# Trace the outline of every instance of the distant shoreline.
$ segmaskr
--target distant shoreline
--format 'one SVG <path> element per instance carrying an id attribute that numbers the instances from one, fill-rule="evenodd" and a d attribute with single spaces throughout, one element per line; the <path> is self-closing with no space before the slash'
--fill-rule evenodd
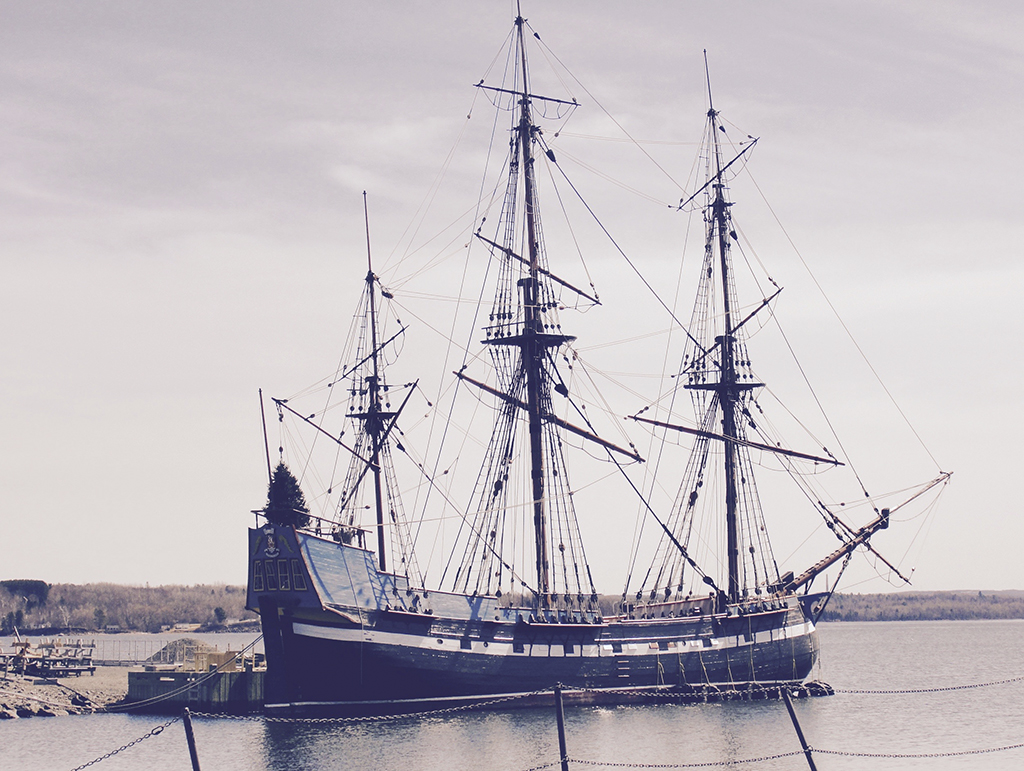
<path id="1" fill-rule="evenodd" d="M 0 618 L 0 635 L 10 635 L 15 628 L 22 633 L 34 634 L 38 629 L 50 634 L 86 634 L 98 632 L 223 631 L 242 631 L 237 626 L 244 623 L 259 624 L 257 615 L 245 609 L 246 591 L 245 586 L 225 585 L 172 585 L 145 587 L 105 583 L 83 584 L 52 584 L 36 579 L 0 580 L 0 605 L 5 611 Z"/>
<path id="2" fill-rule="evenodd" d="M 905 592 L 878 594 L 834 594 L 819 620 L 823 621 L 903 621 L 1024 619 L 1024 590 L 989 591 L 967 590 L 961 591 L 927 592 Z"/>
<path id="3" fill-rule="evenodd" d="M 244 608 L 246 591 L 244 586 L 212 585 L 143 587 L 111 584 L 47 584 L 41 581 L 0 581 L 0 597 L 8 611 L 0 620 L 0 636 L 10 636 L 15 628 L 23 635 L 54 636 L 72 634 L 162 632 L 238 632 L 259 631 L 259 617 Z M 977 590 L 927 592 L 913 591 L 868 594 L 838 593 L 831 598 L 819 621 L 867 621 L 978 620 L 1024 619 L 1024 590 L 981 591 Z M 600 602 L 605 613 L 611 613 L 621 599 L 617 596 L 603 595 Z"/>
<path id="4" fill-rule="evenodd" d="M 155 630 L 118 628 L 114 629 L 106 628 L 102 629 L 51 627 L 30 627 L 20 628 L 19 632 L 22 636 L 39 637 L 80 636 L 99 634 L 114 635 L 160 634 L 167 635 L 175 635 L 180 638 L 189 636 L 193 634 L 259 634 L 262 630 L 258 619 L 226 625 L 211 624 L 201 625 L 195 628 L 185 629 L 176 628 Z M 0 635 L 2 637 L 13 635 Z"/>

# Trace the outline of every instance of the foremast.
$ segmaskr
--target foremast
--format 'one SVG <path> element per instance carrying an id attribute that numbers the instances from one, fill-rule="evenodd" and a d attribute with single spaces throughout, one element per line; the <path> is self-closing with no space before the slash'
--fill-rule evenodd
<path id="1" fill-rule="evenodd" d="M 738 242 L 725 175 L 758 141 L 748 135 L 733 158 L 724 163 L 722 137 L 728 135 L 713 102 L 708 75 L 708 112 L 702 153 L 706 166 L 706 183 L 690 197 L 680 202 L 679 209 L 685 209 L 700 196 L 704 196 L 705 251 L 682 364 L 677 377 L 692 394 L 698 427 L 694 428 L 635 415 L 634 420 L 667 429 L 683 432 L 696 438 L 667 526 L 655 559 L 636 597 L 639 603 L 649 588 L 649 602 L 668 601 L 674 592 L 681 599 L 688 586 L 684 573 L 693 560 L 685 559 L 693 543 L 703 550 L 720 541 L 721 525 L 724 518 L 726 591 L 719 591 L 710 576 L 701 577 L 718 595 L 720 603 L 741 604 L 762 595 L 790 594 L 808 588 L 816 576 L 844 557 L 843 569 L 858 546 L 867 549 L 899 578 L 909 583 L 896 567 L 875 551 L 869 542 L 872 535 L 888 526 L 890 510 L 882 508 L 875 520 L 857 530 L 845 524 L 818 498 L 817 506 L 842 546 L 797 577 L 791 572 L 781 576 L 772 552 L 756 486 L 751 451 L 772 453 L 783 460 L 791 476 L 797 476 L 789 464 L 793 459 L 833 466 L 844 465 L 823 446 L 821 456 L 788 449 L 772 439 L 754 416 L 761 411 L 753 392 L 763 386 L 752 373 L 744 329 L 782 290 L 767 276 L 775 291 L 741 317 L 731 252 L 733 240 Z M 902 506 L 950 478 L 945 471 L 904 502 Z M 717 483 L 719 496 L 704 489 L 707 482 Z M 804 486 L 805 495 L 814 500 L 813 494 Z M 759 441 L 748 439 L 748 429 Z"/>
<path id="2" fill-rule="evenodd" d="M 754 383 L 740 383 L 737 378 L 733 313 L 735 288 L 731 267 L 729 234 L 731 230 L 729 212 L 730 202 L 726 201 L 722 169 L 721 146 L 719 140 L 719 116 L 713 106 L 709 81 L 708 85 L 709 103 L 708 118 L 710 127 L 715 175 L 711 190 L 711 232 L 718 245 L 722 293 L 724 334 L 716 341 L 721 343 L 721 372 L 716 391 L 722 413 L 722 428 L 724 439 L 724 463 L 728 577 L 727 591 L 730 601 L 736 602 L 740 596 L 739 543 L 739 530 L 737 510 L 737 440 L 736 414 L 740 399 L 740 391 L 754 388 Z"/>
<path id="3" fill-rule="evenodd" d="M 722 302 L 722 334 L 715 337 L 714 342 L 717 348 L 717 376 L 702 382 L 689 382 L 686 389 L 711 391 L 716 397 L 721 414 L 723 457 L 727 567 L 727 593 L 729 601 L 738 602 L 742 591 L 740 569 L 740 540 L 738 506 L 738 443 L 746 440 L 738 432 L 738 413 L 742 406 L 743 395 L 762 384 L 738 378 L 736 353 L 738 348 L 735 319 L 736 293 L 730 254 L 730 236 L 733 232 L 730 214 L 731 202 L 727 200 L 721 147 L 719 136 L 721 129 L 718 112 L 714 108 L 708 80 L 709 108 L 707 112 L 711 178 L 706 186 L 708 201 L 705 211 L 706 237 L 705 246 L 706 262 L 713 260 L 716 251 Z"/>
<path id="4" fill-rule="evenodd" d="M 649 602 L 688 598 L 697 587 L 696 578 L 713 589 L 720 602 L 738 603 L 752 593 L 770 592 L 778 583 L 779 572 L 773 556 L 756 485 L 751 449 L 764 450 L 817 461 L 834 462 L 748 439 L 748 429 L 757 430 L 749 407 L 756 404 L 752 393 L 762 386 L 752 372 L 743 327 L 772 300 L 768 298 L 746 317 L 741 317 L 731 252 L 736 233 L 732 220 L 726 173 L 757 141 L 744 141 L 737 156 L 726 162 L 720 138 L 725 132 L 712 98 L 709 79 L 707 120 L 702 151 L 706 183 L 679 207 L 685 208 L 701 195 L 704 199 L 702 209 L 705 228 L 704 255 L 682 363 L 677 381 L 691 394 L 697 425 L 695 429 L 635 416 L 636 420 L 692 434 L 697 440 L 683 471 L 679 491 L 665 527 L 676 537 L 663 537 L 653 563 L 637 596 L 638 602 L 649 589 Z M 693 565 L 691 550 L 696 561 L 709 568 L 717 558 L 722 575 L 714 579 L 699 572 L 692 582 L 685 574 Z"/>

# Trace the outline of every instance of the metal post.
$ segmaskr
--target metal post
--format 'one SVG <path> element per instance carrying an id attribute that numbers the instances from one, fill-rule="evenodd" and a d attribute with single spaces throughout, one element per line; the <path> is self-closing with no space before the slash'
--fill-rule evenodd
<path id="1" fill-rule="evenodd" d="M 555 697 L 557 728 L 558 734 L 561 771 L 569 771 L 564 723 L 564 713 L 561 686 L 560 684 L 555 686 L 554 692 Z"/>
<path id="2" fill-rule="evenodd" d="M 194 736 L 190 713 L 189 709 L 186 706 L 183 710 L 183 722 L 187 741 L 189 749 L 192 767 L 193 771 L 200 771 L 200 768 Z"/>
<path id="3" fill-rule="evenodd" d="M 788 688 L 784 686 L 781 689 L 784 701 L 802 747 L 808 764 L 811 771 L 817 771 L 812 756 L 812 750 L 808 745 L 803 734 L 794 709 L 792 703 Z"/>

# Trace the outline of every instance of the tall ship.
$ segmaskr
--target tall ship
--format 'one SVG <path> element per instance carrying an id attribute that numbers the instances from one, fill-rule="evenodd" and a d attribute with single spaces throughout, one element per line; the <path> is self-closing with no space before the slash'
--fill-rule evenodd
<path id="1" fill-rule="evenodd" d="M 777 565 L 754 474 L 767 456 L 784 469 L 843 466 L 830 452 L 783 447 L 771 434 L 756 397 L 764 386 L 754 371 L 747 335 L 770 309 L 775 293 L 741 306 L 732 258 L 737 235 L 728 182 L 757 140 L 745 141 L 735 156 L 722 145 L 723 123 L 710 98 L 702 158 L 704 185 L 679 205 L 700 211 L 705 247 L 693 311 L 687 324 L 668 312 L 685 342 L 670 388 L 656 400 L 663 409 L 633 409 L 628 427 L 689 445 L 688 461 L 658 464 L 658 484 L 678 490 L 673 504 L 660 508 L 635 470 L 647 461 L 630 442 L 603 438 L 573 390 L 574 337 L 559 317 L 570 306 L 598 303 L 596 294 L 560 277 L 544 246 L 537 162 L 557 163 L 537 117 L 575 109 L 575 100 L 538 96 L 531 91 L 527 44 L 532 35 L 522 16 L 515 19 L 502 85 L 476 84 L 511 119 L 504 185 L 495 189 L 501 216 L 475 226 L 474 243 L 489 256 L 481 329 L 451 383 L 492 418 L 490 433 L 462 453 L 480 460 L 465 503 L 454 502 L 440 465 L 420 459 L 404 478 L 398 459 L 414 458 L 404 426 L 426 398 L 418 381 L 396 381 L 397 353 L 411 333 L 388 308 L 394 297 L 373 271 L 367 223 L 367 269 L 345 363 L 317 390 L 318 407 L 311 412 L 295 398 L 272 400 L 279 417 L 307 430 L 312 444 L 333 448 L 336 473 L 323 481 L 321 514 L 311 514 L 297 480 L 283 462 L 273 469 L 268 448 L 269 497 L 249 535 L 248 607 L 260 614 L 266 655 L 265 706 L 269 713 L 301 715 L 397 713 L 533 697 L 557 686 L 579 702 L 616 703 L 799 686 L 811 673 L 820 651 L 815 625 L 832 589 L 810 592 L 812 581 L 832 565 L 844 566 L 856 549 L 874 550 L 869 540 L 890 524 L 890 509 L 872 506 L 870 520 L 856 527 L 813 496 L 811 506 L 836 537 L 835 549 L 800 574 Z M 636 570 L 635 584 L 612 596 L 598 593 L 584 546 L 583 530 L 621 526 L 619 503 L 577 511 L 571 479 L 572 449 L 601 459 L 637 503 L 648 537 L 654 532 L 651 567 Z M 447 540 L 440 578 L 428 583 L 418 564 L 426 542 L 421 526 L 436 501 L 458 510 L 457 533 Z M 416 486 L 419 512 L 408 517 L 401 491 Z M 943 472 L 910 496 L 941 486 L 950 476 Z M 707 545 L 721 544 L 723 554 L 708 562 Z M 307 489 L 316 479 L 292 461 Z M 692 406 L 692 418 L 678 417 L 685 402 Z"/>

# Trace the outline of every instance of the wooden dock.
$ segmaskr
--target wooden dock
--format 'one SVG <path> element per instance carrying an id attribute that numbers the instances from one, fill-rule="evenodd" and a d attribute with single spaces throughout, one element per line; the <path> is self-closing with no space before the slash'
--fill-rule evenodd
<path id="1" fill-rule="evenodd" d="M 263 709 L 265 670 L 199 672 L 174 670 L 168 668 L 152 667 L 144 671 L 128 671 L 128 692 L 124 704 L 137 703 L 139 711 L 159 713 L 179 713 L 184 706 L 194 711 L 240 714 L 259 712 Z"/>
<path id="2" fill-rule="evenodd" d="M 96 668 L 93 659 L 94 643 L 86 643 L 81 640 L 67 640 L 60 638 L 42 640 L 35 644 L 27 640 L 19 640 L 15 642 L 11 651 L 0 650 L 0 668 L 6 674 L 12 673 L 43 678 L 57 678 L 93 674 Z"/>

